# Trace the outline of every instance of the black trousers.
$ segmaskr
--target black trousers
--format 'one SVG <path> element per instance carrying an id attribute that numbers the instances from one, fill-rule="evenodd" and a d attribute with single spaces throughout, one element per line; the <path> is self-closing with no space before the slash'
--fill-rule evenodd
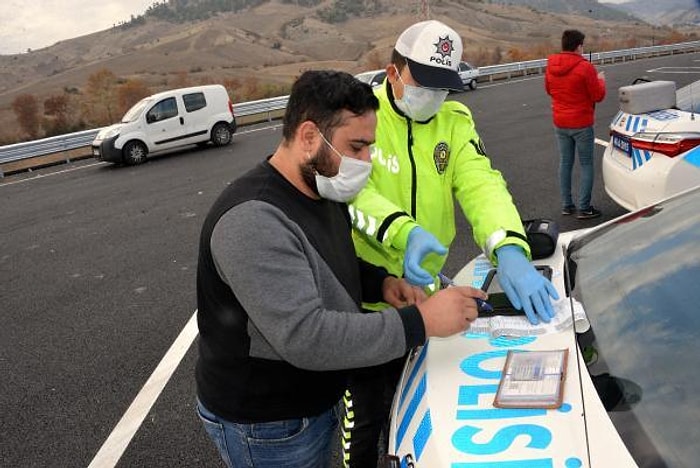
<path id="1" fill-rule="evenodd" d="M 388 430 L 389 414 L 395 391 L 407 358 L 403 357 L 378 366 L 360 369 L 352 372 L 344 399 L 345 412 L 341 426 L 341 438 L 344 467 L 357 468 L 376 468 L 379 455 L 379 443 L 382 436 L 385 442 L 382 454 L 386 452 L 386 447 L 388 443 Z"/>

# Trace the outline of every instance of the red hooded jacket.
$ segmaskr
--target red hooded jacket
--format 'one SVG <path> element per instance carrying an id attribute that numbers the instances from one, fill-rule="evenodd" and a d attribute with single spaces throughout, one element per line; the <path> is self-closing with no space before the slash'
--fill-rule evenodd
<path id="1" fill-rule="evenodd" d="M 580 128 L 592 126 L 594 122 L 595 103 L 602 101 L 606 95 L 605 80 L 598 77 L 595 67 L 577 52 L 562 52 L 549 56 L 545 76 L 545 89 L 552 99 L 553 122 L 556 127 L 563 128 Z"/>

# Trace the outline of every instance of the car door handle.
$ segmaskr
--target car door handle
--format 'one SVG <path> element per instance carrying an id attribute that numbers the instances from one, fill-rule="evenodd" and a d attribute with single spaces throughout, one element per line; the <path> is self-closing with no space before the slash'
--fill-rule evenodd
<path id="1" fill-rule="evenodd" d="M 181 125 L 184 125 L 184 119 L 183 117 L 179 117 L 179 118 Z"/>

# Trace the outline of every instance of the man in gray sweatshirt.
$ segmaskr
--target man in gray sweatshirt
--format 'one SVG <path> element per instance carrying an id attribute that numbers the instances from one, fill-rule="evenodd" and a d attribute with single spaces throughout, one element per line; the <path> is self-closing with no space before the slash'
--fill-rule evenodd
<path id="1" fill-rule="evenodd" d="M 428 336 L 447 336 L 466 330 L 477 315 L 476 298 L 486 298 L 482 291 L 467 287 L 448 288 L 427 299 L 423 292 L 382 269 L 357 259 L 351 237 L 351 226 L 346 203 L 362 189 L 371 171 L 370 146 L 374 141 L 378 103 L 370 87 L 345 72 L 313 71 L 303 73 L 292 88 L 283 124 L 283 139 L 274 154 L 227 187 L 211 208 L 201 232 L 197 281 L 199 353 L 196 373 L 199 417 L 229 467 L 328 467 L 331 457 L 331 439 L 337 424 L 336 406 L 346 386 L 349 370 L 380 364 L 405 355 L 410 348 L 424 344 Z M 385 301 L 393 307 L 377 313 L 361 313 L 361 301 Z"/>

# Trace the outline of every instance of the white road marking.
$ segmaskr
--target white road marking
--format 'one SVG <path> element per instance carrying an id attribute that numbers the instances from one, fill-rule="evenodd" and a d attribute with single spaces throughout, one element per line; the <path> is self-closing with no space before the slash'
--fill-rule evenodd
<path id="1" fill-rule="evenodd" d="M 609 144 L 609 142 L 598 138 L 595 138 L 595 143 L 602 146 L 607 148 Z"/>
<path id="2" fill-rule="evenodd" d="M 39 174 L 33 177 L 28 178 L 4 183 L 0 183 L 0 187 L 12 185 L 47 177 L 75 171 L 84 169 L 92 167 L 99 165 L 108 164 L 104 162 L 98 162 L 82 166 L 44 174 Z"/>
<path id="3" fill-rule="evenodd" d="M 190 347 L 198 333 L 198 329 L 196 320 L 197 312 L 196 310 L 140 391 L 91 462 L 88 468 L 112 468 L 117 464 L 133 437 L 179 364 Z"/>
<path id="4" fill-rule="evenodd" d="M 687 74 L 700 73 L 700 67 L 662 67 L 658 68 L 652 69 L 647 70 L 647 73 L 651 73 L 655 72 L 671 74 Z"/>

